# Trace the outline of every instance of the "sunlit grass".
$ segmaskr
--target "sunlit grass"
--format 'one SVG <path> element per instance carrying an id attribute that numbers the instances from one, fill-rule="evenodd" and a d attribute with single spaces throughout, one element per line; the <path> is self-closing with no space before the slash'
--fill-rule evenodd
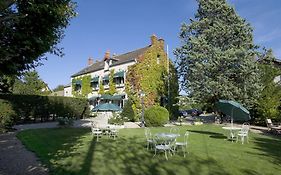
<path id="1" fill-rule="evenodd" d="M 48 129 L 28 130 L 19 133 L 18 136 L 26 146 L 30 150 L 34 151 L 41 160 L 50 170 L 50 174 L 128 174 L 132 175 L 137 174 L 219 174 L 253 174 L 257 175 L 270 174 L 275 174 L 281 170 L 281 138 L 261 135 L 250 133 L 250 143 L 243 144 L 225 140 L 226 133 L 219 126 L 211 125 L 204 125 L 200 126 L 185 126 L 179 127 L 182 134 L 188 130 L 190 133 L 188 153 L 185 159 L 180 152 L 166 160 L 162 153 L 154 157 L 154 151 L 147 151 L 143 129 L 124 129 L 120 130 L 119 138 L 114 140 L 105 136 L 97 142 L 91 135 L 90 129 L 80 128 Z M 151 128 L 153 133 L 162 132 L 169 132 L 169 128 Z"/>

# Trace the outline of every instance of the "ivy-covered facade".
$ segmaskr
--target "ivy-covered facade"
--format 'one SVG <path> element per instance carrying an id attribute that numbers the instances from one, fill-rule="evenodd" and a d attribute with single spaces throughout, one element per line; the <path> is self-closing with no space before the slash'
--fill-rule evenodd
<path id="1" fill-rule="evenodd" d="M 110 102 L 116 104 L 122 108 L 126 100 L 130 98 L 133 103 L 133 108 L 137 115 L 140 111 L 141 106 L 140 103 L 140 98 L 139 94 L 141 91 L 145 93 L 144 102 L 145 107 L 149 107 L 155 105 L 165 106 L 170 111 L 171 115 L 175 114 L 176 112 L 174 105 L 176 102 L 176 97 L 178 94 L 178 87 L 177 76 L 173 65 L 167 56 L 164 46 L 164 39 L 159 39 L 154 35 L 152 35 L 150 45 L 121 55 L 110 55 L 109 51 L 106 52 L 102 61 L 97 61 L 94 63 L 92 58 L 89 58 L 87 67 L 71 76 L 71 85 L 67 89 L 69 96 L 82 97 L 90 99 L 92 107 L 93 107 L 101 103 Z"/>

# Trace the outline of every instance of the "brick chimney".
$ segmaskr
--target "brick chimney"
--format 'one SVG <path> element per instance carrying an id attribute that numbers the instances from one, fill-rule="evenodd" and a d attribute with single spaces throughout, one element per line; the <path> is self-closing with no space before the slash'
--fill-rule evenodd
<path id="1" fill-rule="evenodd" d="M 93 58 L 91 57 L 89 57 L 88 60 L 88 66 L 91 66 L 94 62 Z"/>
<path id="2" fill-rule="evenodd" d="M 161 47 L 164 51 L 164 45 L 165 47 L 164 43 L 164 39 L 161 38 L 157 40 L 161 43 L 160 44 Z"/>
<path id="3" fill-rule="evenodd" d="M 110 57 L 110 52 L 111 51 L 107 50 L 104 57 L 104 61 L 108 60 Z"/>
<path id="4" fill-rule="evenodd" d="M 157 36 L 154 34 L 150 37 L 151 41 L 151 45 L 155 45 L 157 41 Z"/>

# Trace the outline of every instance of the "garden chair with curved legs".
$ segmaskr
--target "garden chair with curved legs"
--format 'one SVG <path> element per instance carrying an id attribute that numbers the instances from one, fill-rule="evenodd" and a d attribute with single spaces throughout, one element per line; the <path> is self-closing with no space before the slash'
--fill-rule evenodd
<path id="1" fill-rule="evenodd" d="M 174 134 L 178 134 L 179 136 L 179 128 L 173 127 L 170 129 L 170 133 Z"/>
<path id="2" fill-rule="evenodd" d="M 151 147 L 149 146 L 154 146 L 154 140 L 152 136 L 152 134 L 149 128 L 145 128 L 145 133 L 147 144 L 147 150 Z"/>
<path id="3" fill-rule="evenodd" d="M 179 142 L 176 140 L 174 147 L 174 151 L 175 153 L 179 146 L 180 147 L 181 147 L 184 154 L 184 157 L 186 157 L 186 152 L 188 145 L 189 132 L 187 131 L 186 131 L 183 137 L 183 142 Z"/>
<path id="4" fill-rule="evenodd" d="M 241 143 L 244 144 L 245 137 L 247 139 L 247 143 L 249 143 L 249 139 L 248 132 L 249 134 L 250 124 L 248 123 L 243 123 L 241 131 L 239 131 L 237 135 L 237 139 L 236 142 L 240 141 L 239 140 L 240 137 L 241 139 Z"/>
<path id="5" fill-rule="evenodd" d="M 164 152 L 164 154 L 167 161 L 168 159 L 167 152 L 169 152 L 171 156 L 173 152 L 174 151 L 173 146 L 175 142 L 175 139 L 171 140 L 172 139 L 166 139 L 160 138 L 156 136 L 154 139 L 155 147 L 154 146 L 155 152 L 153 157 L 155 157 L 158 151 L 159 152 Z"/>

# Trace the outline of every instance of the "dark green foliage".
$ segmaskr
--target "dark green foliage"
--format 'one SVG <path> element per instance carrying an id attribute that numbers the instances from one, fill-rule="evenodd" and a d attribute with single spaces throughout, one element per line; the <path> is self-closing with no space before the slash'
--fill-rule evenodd
<path id="1" fill-rule="evenodd" d="M 10 102 L 9 101 L 0 99 L 0 134 L 2 129 L 2 131 L 5 131 L 7 129 L 9 129 L 14 123 L 16 119 L 16 114 Z"/>
<path id="2" fill-rule="evenodd" d="M 162 126 L 168 122 L 169 120 L 169 113 L 167 109 L 163 107 L 159 106 L 153 106 L 145 110 L 144 117 L 145 121 L 145 125 L 149 127 L 152 126 Z"/>
<path id="3" fill-rule="evenodd" d="M 256 47 L 253 42 L 252 26 L 242 18 L 235 12 L 234 8 L 228 5 L 226 0 L 198 0 L 198 9 L 195 15 L 195 19 L 191 19 L 189 24 L 182 24 L 180 31 L 180 38 L 182 42 L 182 46 L 176 49 L 174 53 L 177 58 L 178 71 L 182 81 L 181 82 L 182 86 L 189 96 L 199 103 L 206 104 L 210 107 L 220 99 L 236 100 L 244 105 L 249 109 L 256 103 L 262 89 L 260 81 L 259 69 L 255 60 Z"/>
<path id="4" fill-rule="evenodd" d="M 121 118 L 125 118 L 130 121 L 134 122 L 136 120 L 134 111 L 132 107 L 132 103 L 130 99 L 128 99 L 125 104 L 121 114 L 119 114 L 123 117 Z"/>
<path id="5" fill-rule="evenodd" d="M 169 115 L 170 119 L 177 119 L 178 115 L 178 111 L 179 107 L 180 106 L 176 105 L 178 103 L 178 99 L 177 97 L 179 93 L 179 88 L 177 71 L 175 68 L 174 64 L 171 62 L 169 62 L 169 77 L 168 75 L 169 81 L 165 83 L 170 86 L 166 86 L 167 90 L 166 91 L 166 103 L 164 103 L 164 105 L 169 112 Z"/>
<path id="6" fill-rule="evenodd" d="M 265 118 L 269 118 L 275 121 L 281 121 L 281 113 L 280 109 L 281 105 L 281 85 L 274 82 L 274 78 L 280 75 L 281 75 L 281 68 L 277 66 L 274 65 L 274 60 L 276 59 L 273 55 L 271 50 L 263 50 L 265 51 L 261 56 L 260 60 L 261 64 L 259 66 L 262 73 L 261 79 L 263 84 L 264 88 L 259 99 L 258 98 L 258 103 L 254 111 L 255 113 L 255 122 L 258 124 L 264 124 L 265 126 Z"/>
<path id="7" fill-rule="evenodd" d="M 64 33 L 63 29 L 69 25 L 69 20 L 77 14 L 74 12 L 75 4 L 68 0 L 46 0 L 42 1 L 38 0 L 1 0 L 0 9 L 0 53 L 1 57 L 0 62 L 0 77 L 7 75 L 19 75 L 22 71 L 39 66 L 42 59 L 46 59 L 43 55 L 44 53 L 49 52 L 62 57 L 62 50 L 56 47 L 63 37 Z M 0 83 L 0 93 L 8 88 L 1 88 L 4 83 Z"/>
<path id="8" fill-rule="evenodd" d="M 60 117 L 57 118 L 58 124 L 58 125 L 62 127 L 66 127 L 73 126 L 73 124 L 74 122 L 72 118 Z"/>
<path id="9" fill-rule="evenodd" d="M 88 117 L 89 113 L 88 103 L 86 99 L 66 97 L 48 96 L 24 95 L 23 95 L 0 94 L 0 99 L 4 99 L 8 101 L 12 106 L 13 111 L 16 113 L 20 120 L 21 121 L 17 120 L 17 122 L 36 121 L 38 120 L 43 121 L 48 121 L 51 117 L 53 120 L 57 117 L 77 118 Z"/>

